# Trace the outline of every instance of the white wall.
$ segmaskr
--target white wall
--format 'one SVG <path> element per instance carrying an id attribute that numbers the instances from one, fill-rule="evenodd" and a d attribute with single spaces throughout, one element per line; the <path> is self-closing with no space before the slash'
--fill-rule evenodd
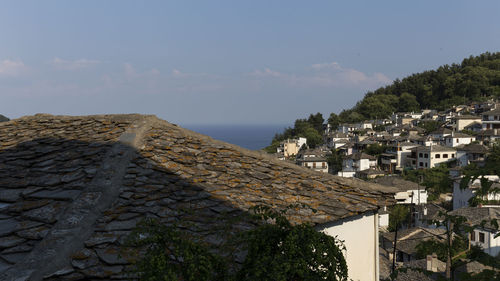
<path id="1" fill-rule="evenodd" d="M 353 217 L 337 222 L 324 224 L 317 227 L 317 229 L 331 236 L 337 236 L 339 240 L 343 240 L 346 247 L 345 255 L 348 268 L 348 279 L 355 281 L 379 280 L 378 257 L 378 214 L 370 213 Z"/>

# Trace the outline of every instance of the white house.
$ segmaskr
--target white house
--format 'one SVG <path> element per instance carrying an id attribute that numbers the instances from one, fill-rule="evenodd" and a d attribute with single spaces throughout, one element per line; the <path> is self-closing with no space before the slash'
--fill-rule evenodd
<path id="1" fill-rule="evenodd" d="M 457 162 L 460 167 L 464 167 L 472 163 L 476 163 L 480 164 L 485 161 L 485 156 L 488 150 L 484 145 L 478 144 L 471 144 L 467 145 L 461 146 L 456 147 L 457 152 L 456 154 Z"/>
<path id="2" fill-rule="evenodd" d="M 433 146 L 419 147 L 413 148 L 416 152 L 416 168 L 419 169 L 432 168 L 442 163 L 445 163 L 456 158 L 456 151 L 454 148 L 438 145 L 431 145 Z"/>
<path id="3" fill-rule="evenodd" d="M 370 167 L 376 167 L 377 163 L 376 162 L 376 157 L 361 152 L 357 152 L 347 156 L 343 161 L 343 166 L 342 171 L 338 172 L 338 176 L 347 177 L 353 177 L 358 172 L 365 170 L 370 169 Z"/>
<path id="4" fill-rule="evenodd" d="M 465 129 L 468 126 L 474 123 L 481 123 L 481 116 L 467 115 L 462 115 L 452 118 L 452 127 L 453 125 L 455 131 L 461 131 Z"/>
<path id="5" fill-rule="evenodd" d="M 469 144 L 476 140 L 475 136 L 473 136 L 461 133 L 456 133 L 452 132 L 452 134 L 444 137 L 444 144 L 447 146 L 452 147 L 456 147 L 456 146 Z"/>
<path id="6" fill-rule="evenodd" d="M 461 177 L 454 178 L 453 187 L 453 210 L 466 207 L 470 206 L 469 205 L 469 199 L 473 197 L 477 190 L 481 188 L 481 183 L 480 179 L 476 179 L 468 184 L 467 188 L 463 189 L 460 188 L 460 183 L 462 179 Z M 487 175 L 483 177 L 497 186 L 500 181 L 500 178 L 496 175 Z M 489 200 L 500 200 L 500 194 L 488 194 L 487 197 L 482 199 Z"/>
<path id="7" fill-rule="evenodd" d="M 482 113 L 482 120 L 483 130 L 496 129 L 500 129 L 500 108 L 498 108 L 487 112 Z"/>
<path id="8" fill-rule="evenodd" d="M 400 142 L 389 146 L 386 152 L 381 155 L 381 168 L 385 171 L 390 172 L 388 173 L 393 173 L 397 170 L 401 170 L 407 167 L 411 167 L 415 165 L 415 163 L 412 163 L 412 159 L 407 156 L 411 156 L 412 149 L 420 145 L 414 143 L 408 142 Z"/>
<path id="9" fill-rule="evenodd" d="M 469 225 L 474 227 L 474 229 L 470 235 L 470 241 L 471 245 L 480 246 L 484 252 L 494 257 L 500 254 L 500 237 L 495 237 L 499 231 L 491 223 L 492 220 L 500 221 L 500 207 L 467 207 L 465 208 L 461 208 L 452 211 L 448 214 L 462 216 L 466 218 Z M 483 226 L 479 226 L 484 222 Z"/>
<path id="10" fill-rule="evenodd" d="M 387 176 L 385 177 L 379 177 L 373 180 L 375 182 L 387 186 L 393 187 L 398 190 L 395 194 L 395 198 L 398 204 L 411 204 L 415 205 L 426 204 L 428 195 L 425 187 L 413 182 L 405 180 L 399 177 L 393 176 Z"/>
<path id="11" fill-rule="evenodd" d="M 296 160 L 297 164 L 297 165 L 301 166 L 317 171 L 321 172 L 328 173 L 328 165 L 327 160 L 323 153 L 319 150 L 316 150 L 308 149 L 304 151 L 303 151 L 298 155 Z"/>
<path id="12" fill-rule="evenodd" d="M 343 145 L 350 140 L 347 134 L 339 132 L 331 132 L 327 134 L 326 134 L 324 138 L 324 140 L 326 144 L 329 148 L 335 148 L 335 149 Z"/>
<path id="13" fill-rule="evenodd" d="M 296 139 L 288 139 L 284 141 L 283 140 L 277 148 L 277 153 L 279 154 L 283 154 L 284 158 L 289 158 L 289 157 L 297 155 L 302 146 L 306 144 L 307 143 L 307 139 L 302 137 L 300 137 Z"/>

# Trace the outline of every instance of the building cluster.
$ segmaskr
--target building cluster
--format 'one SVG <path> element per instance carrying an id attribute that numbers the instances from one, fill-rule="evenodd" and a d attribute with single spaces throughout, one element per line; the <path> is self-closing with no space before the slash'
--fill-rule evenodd
<path id="1" fill-rule="evenodd" d="M 500 137 L 500 103 L 488 102 L 457 106 L 445 111 L 427 110 L 420 112 L 404 112 L 394 113 L 390 119 L 373 120 L 350 124 L 341 124 L 334 130 L 329 124 L 325 125 L 323 134 L 324 144 L 314 149 L 307 148 L 307 140 L 297 152 L 288 154 L 281 160 L 292 160 L 297 164 L 314 170 L 349 178 L 357 178 L 382 185 L 391 187 L 396 190 L 394 197 L 396 204 L 407 206 L 409 215 L 398 235 L 396 249 L 394 249 L 395 235 L 389 224 L 391 207 L 380 209 L 378 215 L 380 232 L 379 241 L 379 258 L 380 278 L 388 278 L 392 270 L 392 263 L 395 259 L 396 267 L 410 269 L 404 273 L 411 280 L 437 280 L 446 274 L 446 260 L 440 260 L 435 254 L 424 257 L 418 254 L 418 245 L 424 241 L 432 240 L 441 243 L 446 243 L 446 229 L 443 225 L 444 213 L 465 217 L 465 222 L 472 230 L 467 236 L 469 247 L 478 246 L 487 254 L 495 257 L 500 254 L 500 239 L 497 225 L 493 222 L 500 218 L 500 179 L 498 175 L 488 175 L 472 180 L 464 185 L 463 180 L 463 168 L 473 164 L 482 167 L 496 142 Z M 426 186 L 405 180 L 400 176 L 409 170 L 429 169 L 445 164 L 449 171 L 450 192 L 431 199 Z M 463 259 L 454 270 L 455 280 L 460 280 L 460 273 L 476 274 L 490 267 L 473 260 Z M 479 192 L 482 204 L 471 204 L 471 200 Z M 430 131 L 425 124 L 429 121 L 440 126 Z M 485 183 L 493 191 L 483 195 Z M 427 271 L 431 275 L 419 276 L 421 271 Z M 335 161 L 341 161 L 342 165 L 332 165 Z M 288 142 L 298 142 L 298 140 L 288 140 L 284 145 Z"/>

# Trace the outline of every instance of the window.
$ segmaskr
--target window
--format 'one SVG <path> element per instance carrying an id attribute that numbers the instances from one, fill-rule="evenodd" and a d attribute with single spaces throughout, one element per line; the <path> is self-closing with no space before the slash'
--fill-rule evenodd
<path id="1" fill-rule="evenodd" d="M 419 157 L 423 157 L 423 154 L 421 153 L 419 153 Z"/>
<path id="2" fill-rule="evenodd" d="M 425 163 L 425 167 L 428 167 L 428 163 Z"/>
<path id="3" fill-rule="evenodd" d="M 485 241 L 485 237 L 484 233 L 480 232 L 479 233 L 479 242 L 484 243 Z"/>
<path id="4" fill-rule="evenodd" d="M 324 162 L 322 162 L 322 168 L 326 168 L 326 163 Z"/>
<path id="5" fill-rule="evenodd" d="M 448 158 L 448 154 L 443 154 L 443 158 Z"/>
<path id="6" fill-rule="evenodd" d="M 451 154 L 451 158 L 454 158 L 456 156 L 453 154 Z"/>
<path id="7" fill-rule="evenodd" d="M 459 143 L 459 139 L 457 137 L 456 142 Z"/>
<path id="8" fill-rule="evenodd" d="M 424 156 L 424 158 L 428 158 L 429 157 L 427 153 L 425 153 Z"/>
<path id="9" fill-rule="evenodd" d="M 422 167 L 423 167 L 423 162 L 419 162 L 419 166 Z"/>
<path id="10" fill-rule="evenodd" d="M 440 158 L 440 154 L 436 154 L 435 157 L 436 158 Z"/>
<path id="11" fill-rule="evenodd" d="M 316 168 L 316 162 L 313 162 L 313 168 Z"/>
<path id="12" fill-rule="evenodd" d="M 471 234 L 471 241 L 475 241 L 476 240 L 475 235 L 476 237 L 475 232 L 476 231 L 472 231 Z"/>

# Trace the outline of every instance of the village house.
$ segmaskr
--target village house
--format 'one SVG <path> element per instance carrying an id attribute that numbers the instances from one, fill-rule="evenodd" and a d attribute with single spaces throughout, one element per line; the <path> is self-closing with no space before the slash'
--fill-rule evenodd
<path id="1" fill-rule="evenodd" d="M 427 203 L 427 192 L 425 187 L 413 182 L 405 180 L 399 177 L 395 176 L 387 176 L 383 177 L 379 177 L 373 180 L 375 182 L 387 186 L 394 187 L 397 191 L 395 194 L 395 198 L 398 204 L 419 205 Z"/>
<path id="2" fill-rule="evenodd" d="M 483 130 L 496 129 L 500 129 L 500 106 L 499 108 L 486 112 L 482 113 L 482 122 Z"/>
<path id="3" fill-rule="evenodd" d="M 320 172 L 328 173 L 328 165 L 326 157 L 322 151 L 318 149 L 312 150 L 314 149 L 305 149 L 307 150 L 302 150 L 299 154 L 296 159 L 297 165 Z"/>
<path id="4" fill-rule="evenodd" d="M 349 137 L 347 134 L 339 132 L 330 132 L 330 133 L 324 135 L 324 141 L 327 146 L 327 147 L 336 149 L 344 144 L 349 141 Z"/>
<path id="5" fill-rule="evenodd" d="M 464 130 L 466 127 L 474 123 L 478 123 L 481 124 L 481 120 L 482 120 L 481 116 L 467 115 L 460 115 L 452 118 L 451 124 L 453 128 L 456 132 Z"/>
<path id="6" fill-rule="evenodd" d="M 122 253 L 123 242 L 139 222 L 146 217 L 155 217 L 163 224 L 173 227 L 175 221 L 215 251 L 223 251 L 220 245 L 223 241 L 217 231 L 236 233 L 255 227 L 246 215 L 254 205 L 262 205 L 281 210 L 292 204 L 304 204 L 316 208 L 316 213 L 306 208 L 291 209 L 286 214 L 291 223 L 310 223 L 318 230 L 344 241 L 349 279 L 379 281 L 379 255 L 378 210 L 394 202 L 392 188 L 372 183 L 320 173 L 190 131 L 152 116 L 132 114 L 128 115 L 67 116 L 35 115 L 0 123 L 0 240 L 3 248 L 0 254 L 0 280 L 130 280 L 131 261 L 141 257 Z"/>
<path id="7" fill-rule="evenodd" d="M 370 169 L 372 167 L 376 167 L 377 161 L 375 157 L 361 152 L 356 152 L 344 158 L 343 163 L 342 171 L 338 172 L 338 176 L 345 177 L 354 177 L 356 174 L 358 172 Z"/>
<path id="8" fill-rule="evenodd" d="M 452 147 L 456 147 L 460 145 L 464 145 L 469 144 L 476 140 L 475 136 L 467 135 L 468 134 L 458 133 L 452 132 L 452 134 L 444 137 L 443 139 L 444 145 Z"/>
<path id="9" fill-rule="evenodd" d="M 483 128 L 482 127 L 482 123 L 480 122 L 474 122 L 470 124 L 465 126 L 464 129 L 464 130 L 469 131 L 476 133 L 481 132 Z"/>
<path id="10" fill-rule="evenodd" d="M 453 210 L 466 207 L 470 206 L 469 205 L 469 201 L 481 187 L 481 182 L 480 178 L 474 180 L 469 183 L 466 188 L 462 189 L 460 185 L 462 178 L 463 177 L 459 176 L 454 178 L 453 185 Z M 483 177 L 492 183 L 492 188 L 500 187 L 500 178 L 496 175 L 485 175 Z M 498 205 L 497 201 L 500 201 L 500 194 L 494 193 L 489 193 L 486 198 L 481 199 L 494 202 L 487 205 Z"/>
<path id="11" fill-rule="evenodd" d="M 410 158 L 415 157 L 416 168 L 419 169 L 433 168 L 440 164 L 448 162 L 455 159 L 456 151 L 454 148 L 438 145 L 433 145 L 429 146 L 421 146 L 411 149 L 416 152 L 410 156 Z"/>
<path id="12" fill-rule="evenodd" d="M 283 154 L 284 157 L 287 158 L 297 155 L 302 146 L 306 145 L 307 141 L 307 139 L 302 137 L 300 137 L 296 139 L 288 139 L 284 141 L 281 142 L 277 149 L 277 153 L 279 154 Z"/>
<path id="13" fill-rule="evenodd" d="M 494 221 L 500 221 L 500 207 L 467 207 L 454 210 L 449 213 L 451 215 L 458 216 L 462 216 L 467 219 L 466 223 L 474 228 L 469 237 L 471 245 L 478 246 L 482 248 L 484 252 L 494 257 L 498 256 L 500 253 L 500 237 L 495 237 L 499 232 L 496 226 L 490 222 Z"/>
<path id="14" fill-rule="evenodd" d="M 415 161 L 407 156 L 411 156 L 412 150 L 420 145 L 414 143 L 408 142 L 401 142 L 389 146 L 385 153 L 381 154 L 381 169 L 389 173 L 393 173 L 396 171 L 400 171 L 406 168 L 412 167 L 416 164 L 411 161 Z"/>
<path id="15" fill-rule="evenodd" d="M 464 167 L 472 163 L 476 163 L 479 167 L 480 166 L 484 165 L 485 157 L 488 152 L 488 148 L 483 145 L 479 144 L 470 144 L 466 145 L 463 145 L 456 147 L 457 153 L 456 152 L 457 163 L 459 167 Z"/>
<path id="16" fill-rule="evenodd" d="M 430 240 L 445 241 L 445 229 L 433 228 L 414 227 L 398 231 L 398 236 L 396 246 L 396 261 L 401 263 L 406 262 L 413 261 L 418 259 L 416 254 L 417 252 L 416 247 L 420 242 Z M 388 252 L 390 261 L 392 261 L 393 256 L 394 232 L 382 233 L 382 246 L 384 250 Z"/>

